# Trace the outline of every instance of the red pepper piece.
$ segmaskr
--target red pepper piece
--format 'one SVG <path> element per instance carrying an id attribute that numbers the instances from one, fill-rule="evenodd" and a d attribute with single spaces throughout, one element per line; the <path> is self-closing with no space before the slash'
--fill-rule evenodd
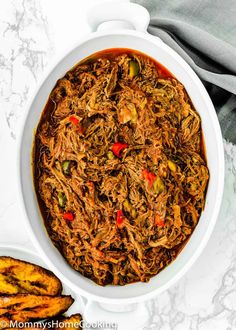
<path id="1" fill-rule="evenodd" d="M 154 173 L 147 171 L 149 170 L 144 169 L 142 172 L 142 177 L 147 181 L 150 188 L 154 185 L 153 184 L 156 179 L 156 175 Z"/>
<path id="2" fill-rule="evenodd" d="M 125 218 L 125 217 L 122 210 L 118 210 L 117 213 L 116 220 L 116 224 L 120 229 L 122 226 L 123 222 Z"/>
<path id="3" fill-rule="evenodd" d="M 74 116 L 70 116 L 69 119 L 76 127 L 79 123 L 79 120 Z"/>
<path id="4" fill-rule="evenodd" d="M 78 131 L 82 134 L 84 134 L 84 129 L 80 124 L 80 123 L 79 119 L 72 115 L 72 116 L 69 117 L 69 120 L 76 126 L 77 126 Z"/>
<path id="5" fill-rule="evenodd" d="M 127 145 L 129 144 L 117 142 L 113 144 L 111 148 L 112 151 L 116 157 L 120 158 L 121 156 L 122 151 L 129 146 Z"/>
<path id="6" fill-rule="evenodd" d="M 75 220 L 74 219 L 74 214 L 71 212 L 65 212 L 63 215 L 64 220 L 71 221 Z"/>
<path id="7" fill-rule="evenodd" d="M 158 214 L 156 214 L 155 219 L 155 225 L 159 226 L 160 227 L 164 227 L 165 225 L 164 219 Z"/>

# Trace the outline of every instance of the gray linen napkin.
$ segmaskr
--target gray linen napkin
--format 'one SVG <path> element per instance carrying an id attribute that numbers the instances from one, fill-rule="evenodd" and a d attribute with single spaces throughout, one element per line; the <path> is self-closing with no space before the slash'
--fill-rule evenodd
<path id="1" fill-rule="evenodd" d="M 150 33 L 159 37 L 183 57 L 201 78 L 213 102 L 217 112 L 224 138 L 236 144 L 236 0 L 132 0 L 142 5 L 148 9 L 151 15 L 151 21 L 148 29 Z"/>

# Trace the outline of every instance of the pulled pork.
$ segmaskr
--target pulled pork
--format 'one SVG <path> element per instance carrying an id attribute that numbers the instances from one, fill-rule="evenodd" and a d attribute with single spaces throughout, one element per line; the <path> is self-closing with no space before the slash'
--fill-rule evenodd
<path id="1" fill-rule="evenodd" d="M 34 154 L 34 180 L 39 204 L 51 239 L 70 265 L 77 271 L 101 285 L 123 285 L 138 281 L 146 282 L 174 260 L 195 228 L 204 207 L 205 195 L 209 176 L 204 153 L 200 118 L 182 84 L 156 62 L 141 53 L 127 50 L 111 51 L 98 53 L 78 64 L 59 80 L 50 95 L 49 100 L 40 120 L 35 137 Z"/>

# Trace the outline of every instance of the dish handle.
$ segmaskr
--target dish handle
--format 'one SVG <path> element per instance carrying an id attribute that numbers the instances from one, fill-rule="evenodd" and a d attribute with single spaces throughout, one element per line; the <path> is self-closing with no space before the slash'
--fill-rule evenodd
<path id="1" fill-rule="evenodd" d="M 150 21 L 150 16 L 146 8 L 140 5 L 133 3 L 127 2 L 123 0 L 118 2 L 103 2 L 91 7 L 89 12 L 87 15 L 87 21 L 91 28 L 93 32 L 94 32 L 101 28 L 105 29 L 123 28 L 134 29 L 141 32 L 147 32 L 147 28 Z"/>
<path id="2" fill-rule="evenodd" d="M 129 304 L 120 305 L 106 304 L 88 300 L 84 305 L 83 315 L 86 325 L 97 324 L 103 322 L 106 324 L 105 328 L 111 330 L 117 329 L 118 330 L 143 330 L 147 324 L 150 318 L 150 314 L 145 303 Z"/>

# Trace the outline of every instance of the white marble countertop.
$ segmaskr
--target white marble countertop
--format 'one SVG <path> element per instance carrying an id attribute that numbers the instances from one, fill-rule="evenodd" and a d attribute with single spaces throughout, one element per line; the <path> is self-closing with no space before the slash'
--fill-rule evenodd
<path id="1" fill-rule="evenodd" d="M 55 57 L 74 44 L 79 37 L 90 31 L 86 23 L 85 12 L 92 3 L 100 0 L 70 0 L 66 1 L 52 0 L 1 0 L 0 5 L 0 152 L 0 244 L 7 243 L 12 243 L 24 246 L 34 250 L 27 232 L 22 224 L 23 216 L 17 201 L 16 174 L 16 155 L 19 123 L 26 109 L 27 101 L 34 91 L 45 69 L 53 64 Z M 210 240 L 201 256 L 191 269 L 177 284 L 161 295 L 146 304 L 150 314 L 149 320 L 145 329 L 150 330 L 223 330 L 236 329 L 236 183 L 236 147 L 225 142 L 226 169 L 224 198 L 217 224 Z"/>

